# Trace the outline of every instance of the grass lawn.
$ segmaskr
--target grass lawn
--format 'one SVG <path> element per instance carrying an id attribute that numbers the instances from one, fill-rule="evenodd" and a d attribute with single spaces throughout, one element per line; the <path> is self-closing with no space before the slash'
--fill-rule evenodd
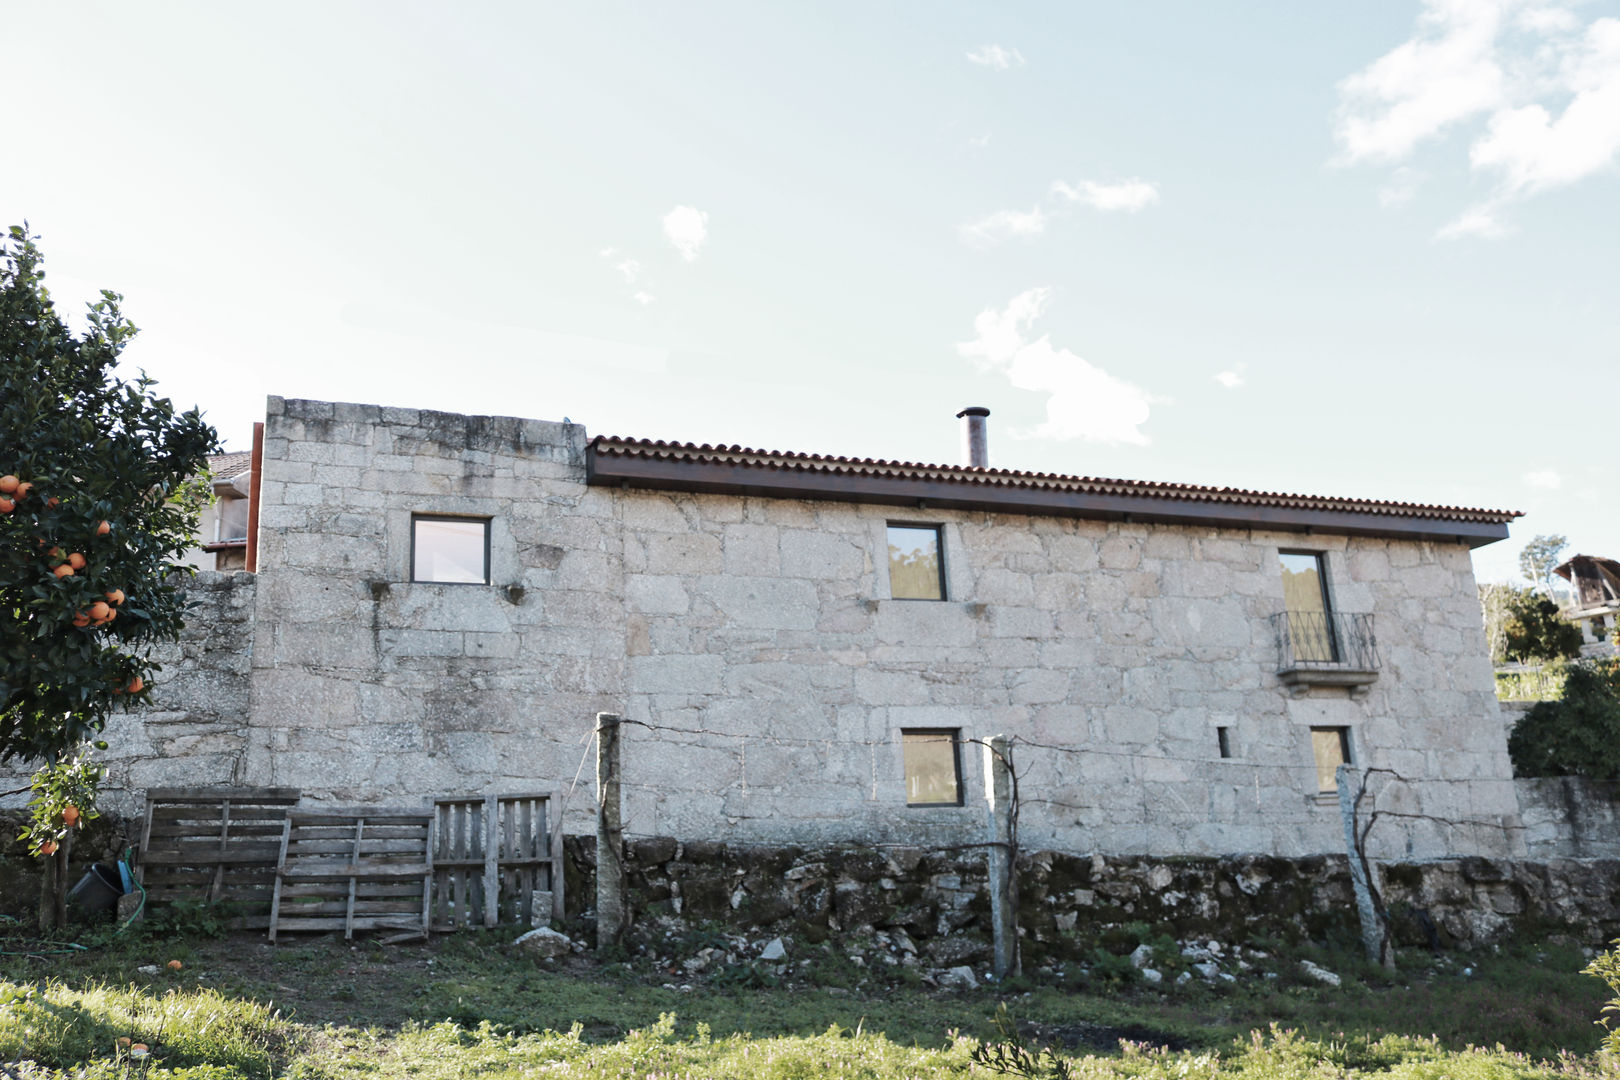
<path id="1" fill-rule="evenodd" d="M 680 960 L 716 938 L 651 941 L 608 964 L 586 955 L 541 962 L 511 947 L 512 932 L 466 933 L 396 947 L 318 937 L 270 946 L 260 934 L 210 938 L 126 934 L 89 949 L 51 952 L 17 931 L 0 940 L 0 1063 L 0 1076 L 307 1077 L 831 1077 L 995 1076 L 970 1056 L 980 1042 L 1054 1049 L 1034 1070 L 1046 1077 L 1058 1059 L 1077 1076 L 1392 1077 L 1615 1076 L 1614 1068 L 1594 1055 L 1602 1033 L 1595 1023 L 1608 993 L 1602 981 L 1579 973 L 1588 959 L 1571 944 L 1523 944 L 1491 954 L 1433 956 L 1408 950 L 1395 976 L 1364 965 L 1354 953 L 1309 947 L 1280 953 L 1239 981 L 1147 984 L 1115 964 L 1057 971 L 974 990 L 943 990 L 923 984 L 915 967 L 852 962 L 843 952 L 808 944 L 792 948 L 789 965 L 717 964 L 693 975 Z M 1314 983 L 1299 972 L 1306 957 L 1344 976 L 1338 989 Z"/>

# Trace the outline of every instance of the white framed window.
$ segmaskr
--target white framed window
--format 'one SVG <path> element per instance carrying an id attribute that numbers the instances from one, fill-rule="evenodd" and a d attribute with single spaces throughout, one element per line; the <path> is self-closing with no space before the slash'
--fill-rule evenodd
<path id="1" fill-rule="evenodd" d="M 418 582 L 468 584 L 488 584 L 490 580 L 490 521 L 485 518 L 470 518 L 420 514 L 412 517 L 411 581 Z"/>
<path id="2" fill-rule="evenodd" d="M 218 499 L 216 506 L 216 542 L 226 542 L 243 541 L 247 538 L 250 502 L 247 498 L 223 496 Z"/>

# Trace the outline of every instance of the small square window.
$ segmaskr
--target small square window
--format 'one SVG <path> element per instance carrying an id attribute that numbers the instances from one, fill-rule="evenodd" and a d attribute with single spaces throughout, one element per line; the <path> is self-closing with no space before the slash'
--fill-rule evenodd
<path id="1" fill-rule="evenodd" d="M 1310 731 L 1317 776 L 1318 789 L 1319 793 L 1332 793 L 1337 791 L 1336 771 L 1339 765 L 1351 763 L 1349 727 L 1312 727 Z"/>
<path id="2" fill-rule="evenodd" d="M 480 519 L 416 516 L 412 523 L 412 582 L 489 584 L 489 520 Z"/>
<path id="3" fill-rule="evenodd" d="M 963 804 L 960 751 L 960 731 L 955 729 L 906 729 L 901 732 L 907 806 L 959 806 Z"/>
<path id="4" fill-rule="evenodd" d="M 895 599 L 944 600 L 945 592 L 939 526 L 890 525 L 886 528 L 890 575 L 890 596 Z"/>

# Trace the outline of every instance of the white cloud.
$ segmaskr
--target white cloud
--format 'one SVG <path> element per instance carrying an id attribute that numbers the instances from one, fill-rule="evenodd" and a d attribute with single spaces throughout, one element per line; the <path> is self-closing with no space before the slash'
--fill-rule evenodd
<path id="1" fill-rule="evenodd" d="M 1620 153 L 1620 18 L 1602 18 L 1591 23 L 1582 39 L 1565 50 L 1560 67 L 1561 90 L 1573 95 L 1556 119 L 1540 102 L 1494 112 L 1484 135 L 1473 143 L 1469 161 L 1475 169 L 1496 171 L 1505 194 L 1525 196 L 1572 183 L 1611 167 Z"/>
<path id="2" fill-rule="evenodd" d="M 1139 429 L 1149 419 L 1150 405 L 1160 400 L 1141 388 L 1106 373 L 1070 351 L 1054 347 L 1047 336 L 1029 339 L 1030 325 L 1042 314 L 1050 297 L 1050 289 L 1036 287 L 1013 298 L 1003 310 L 986 309 L 974 320 L 975 339 L 957 345 L 958 354 L 972 360 L 979 369 L 1003 374 L 1014 388 L 1047 394 L 1045 421 L 1029 432 L 1013 432 L 1014 436 L 1120 444 L 1147 445 L 1148 437 Z"/>
<path id="3" fill-rule="evenodd" d="M 681 205 L 674 208 L 662 218 L 663 231 L 670 242 L 687 262 L 695 261 L 706 243 L 708 214 L 693 207 Z"/>
<path id="4" fill-rule="evenodd" d="M 964 241 L 976 247 L 987 247 L 1015 237 L 1027 237 L 1039 235 L 1045 231 L 1047 219 L 1043 210 L 1037 206 L 1027 212 L 1005 210 L 994 213 L 978 221 L 958 226 L 958 233 Z"/>
<path id="5" fill-rule="evenodd" d="M 651 294 L 643 290 L 633 293 L 633 299 L 642 306 L 647 306 L 654 302 L 655 297 Z"/>
<path id="6" fill-rule="evenodd" d="M 1411 38 L 1342 82 L 1336 135 L 1343 163 L 1397 163 L 1409 158 L 1419 146 L 1471 121 L 1479 123 L 1469 147 L 1469 167 L 1496 182 L 1491 195 L 1439 231 L 1442 238 L 1504 236 L 1500 215 L 1511 203 L 1612 170 L 1620 160 L 1620 17 L 1599 17 L 1583 26 L 1574 3 L 1527 0 L 1426 0 Z M 1410 197 L 1398 181 L 1379 195 L 1383 205 L 1400 205 Z"/>
<path id="7" fill-rule="evenodd" d="M 1387 208 L 1403 206 L 1412 201 L 1423 178 L 1422 174 L 1409 167 L 1403 166 L 1395 169 L 1387 183 L 1379 190 L 1378 197 L 1380 206 Z"/>
<path id="8" fill-rule="evenodd" d="M 1157 184 L 1135 178 L 1112 183 L 1101 183 L 1087 180 L 1075 187 L 1059 179 L 1051 185 L 1051 193 L 1072 202 L 1080 202 L 1100 211 L 1120 211 L 1135 213 L 1160 200 Z"/>
<path id="9" fill-rule="evenodd" d="M 1524 473 L 1523 480 L 1529 487 L 1547 490 L 1558 490 L 1562 485 L 1562 476 L 1555 470 L 1548 469 Z"/>
<path id="10" fill-rule="evenodd" d="M 1417 144 L 1466 119 L 1497 107 L 1505 95 L 1505 76 L 1497 56 L 1496 39 L 1502 24 L 1502 8 L 1513 0 L 1426 0 L 1414 36 L 1359 72 L 1340 82 L 1341 103 L 1337 137 L 1348 161 L 1397 161 L 1411 152 Z"/>
<path id="11" fill-rule="evenodd" d="M 615 264 L 614 269 L 620 273 L 626 283 L 634 284 L 641 275 L 642 265 L 636 259 L 626 259 Z"/>
<path id="12" fill-rule="evenodd" d="M 1026 60 L 1017 49 L 1009 49 L 997 44 L 987 44 L 966 54 L 966 58 L 972 63 L 998 70 L 1006 70 L 1012 66 L 1025 66 Z"/>
<path id="13" fill-rule="evenodd" d="M 979 136 L 973 136 L 968 139 L 969 146 L 977 149 L 981 149 L 987 147 L 991 140 L 991 134 L 987 133 Z"/>
<path id="14" fill-rule="evenodd" d="M 1238 388 L 1246 383 L 1246 378 L 1243 373 L 1246 368 L 1246 363 L 1240 362 L 1232 370 L 1222 371 L 1213 376 L 1213 379 L 1229 390 Z"/>
<path id="15" fill-rule="evenodd" d="M 1440 239 L 1447 240 L 1471 237 L 1494 239 L 1509 235 L 1511 231 L 1499 218 L 1499 203 L 1491 201 L 1474 205 L 1467 209 L 1456 219 L 1439 229 L 1436 235 Z"/>

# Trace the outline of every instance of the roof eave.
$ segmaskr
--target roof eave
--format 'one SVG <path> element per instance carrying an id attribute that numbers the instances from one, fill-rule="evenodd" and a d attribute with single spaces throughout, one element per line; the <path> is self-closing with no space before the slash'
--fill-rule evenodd
<path id="1" fill-rule="evenodd" d="M 1127 495 L 1038 487 L 974 484 L 939 478 L 783 469 L 737 461 L 684 459 L 646 455 L 605 453 L 593 446 L 586 454 L 587 484 L 777 498 L 826 500 L 924 508 L 939 508 L 1211 527 L 1330 533 L 1460 543 L 1476 548 L 1508 537 L 1507 523 L 1503 522 L 1302 507 L 1280 507 L 1150 495 Z"/>

